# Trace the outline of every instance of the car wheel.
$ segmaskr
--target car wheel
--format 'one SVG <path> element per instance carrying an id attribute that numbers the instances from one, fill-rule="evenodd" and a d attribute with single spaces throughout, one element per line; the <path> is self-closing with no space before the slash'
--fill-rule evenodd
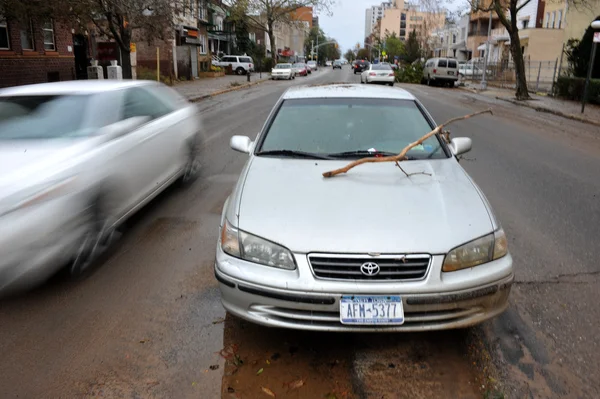
<path id="1" fill-rule="evenodd" d="M 116 242 L 120 235 L 120 233 L 113 224 L 108 215 L 108 205 L 107 196 L 103 195 L 98 195 L 96 199 L 88 206 L 83 215 L 85 231 L 81 239 L 74 258 L 70 263 L 67 270 L 69 276 L 73 278 L 78 278 L 85 274 L 101 255 Z"/>
<path id="2" fill-rule="evenodd" d="M 202 166 L 201 161 L 201 143 L 199 139 L 198 140 L 199 134 L 190 143 L 186 145 L 185 156 L 185 164 L 184 168 L 183 173 L 180 179 L 180 184 L 183 186 L 187 186 L 194 182 L 199 176 L 201 171 Z"/>
<path id="3" fill-rule="evenodd" d="M 393 87 L 394 85 L 394 84 L 392 81 L 390 84 L 389 82 L 389 86 Z"/>
<path id="4" fill-rule="evenodd" d="M 235 71 L 238 75 L 242 75 L 246 72 L 243 67 L 238 67 Z"/>

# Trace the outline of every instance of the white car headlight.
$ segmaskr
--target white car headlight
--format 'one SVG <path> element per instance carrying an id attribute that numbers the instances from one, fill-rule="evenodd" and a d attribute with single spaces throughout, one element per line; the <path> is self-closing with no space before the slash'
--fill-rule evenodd
<path id="1" fill-rule="evenodd" d="M 446 255 L 442 269 L 443 272 L 450 272 L 473 267 L 498 259 L 508 254 L 507 241 L 504 230 L 500 229 L 495 232 L 465 244 L 452 250 Z"/>
<path id="2" fill-rule="evenodd" d="M 293 256 L 289 250 L 277 244 L 232 227 L 226 219 L 221 230 L 221 247 L 224 252 L 232 256 L 263 265 L 289 270 L 294 270 L 296 267 Z"/>

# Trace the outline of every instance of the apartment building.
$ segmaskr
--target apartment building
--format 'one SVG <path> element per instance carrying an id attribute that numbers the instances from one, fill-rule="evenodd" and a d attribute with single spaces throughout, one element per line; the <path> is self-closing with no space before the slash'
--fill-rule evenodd
<path id="1" fill-rule="evenodd" d="M 416 32 L 417 38 L 421 43 L 423 47 L 429 47 L 428 40 L 432 32 L 444 26 L 446 15 L 445 10 L 434 11 L 422 9 L 419 5 L 415 4 L 406 3 L 402 0 L 396 0 L 392 8 L 384 10 L 384 15 L 381 21 L 381 28 L 379 33 L 382 40 L 388 35 L 395 33 L 402 41 L 406 41 L 409 35 L 412 31 Z"/>
<path id="2" fill-rule="evenodd" d="M 365 14 L 365 32 L 364 37 L 367 38 L 373 33 L 378 21 L 383 18 L 384 12 L 385 10 L 392 9 L 395 3 L 396 2 L 389 2 L 383 2 L 379 5 L 370 7 L 366 9 Z"/>

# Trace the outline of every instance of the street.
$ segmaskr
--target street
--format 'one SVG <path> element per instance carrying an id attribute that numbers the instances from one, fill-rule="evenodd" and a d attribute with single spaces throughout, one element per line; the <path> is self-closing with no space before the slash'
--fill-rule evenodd
<path id="1" fill-rule="evenodd" d="M 317 73 L 290 81 L 268 81 L 243 90 L 220 95 L 197 103 L 203 115 L 204 155 L 202 176 L 191 188 L 170 188 L 149 204 L 130 221 L 123 239 L 102 265 L 83 282 L 55 278 L 34 291 L 0 303 L 0 398 L 116 397 L 148 398 L 268 398 L 265 388 L 281 398 L 478 398 L 503 392 L 509 397 L 598 397 L 600 393 L 600 311 L 595 303 L 600 287 L 598 263 L 600 256 L 600 138 L 598 128 L 456 89 L 396 84 L 419 98 L 437 122 L 491 107 L 494 113 L 450 125 L 452 137 L 467 136 L 473 138 L 473 150 L 460 162 L 484 192 L 506 231 L 517 274 L 508 310 L 498 318 L 471 329 L 418 334 L 350 334 L 312 333 L 259 327 L 225 314 L 213 270 L 221 209 L 236 181 L 247 157 L 228 148 L 231 135 L 256 136 L 279 96 L 291 85 L 360 81 L 347 65 L 341 71 L 322 67 Z"/>

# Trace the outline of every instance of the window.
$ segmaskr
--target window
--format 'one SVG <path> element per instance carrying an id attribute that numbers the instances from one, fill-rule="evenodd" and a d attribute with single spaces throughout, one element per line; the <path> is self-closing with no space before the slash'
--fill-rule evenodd
<path id="1" fill-rule="evenodd" d="M 447 60 L 443 59 L 440 59 L 437 66 L 441 68 L 445 68 L 449 65 L 447 65 Z"/>
<path id="2" fill-rule="evenodd" d="M 527 29 L 528 28 L 529 20 L 530 19 L 525 19 L 522 21 L 523 29 Z"/>
<path id="3" fill-rule="evenodd" d="M 25 24 L 26 23 L 22 24 L 25 25 L 20 31 L 21 48 L 24 50 L 34 50 L 34 45 L 32 25 L 31 20 L 30 20 Z"/>
<path id="4" fill-rule="evenodd" d="M 44 48 L 46 50 L 52 51 L 56 51 L 55 41 L 54 34 L 54 30 L 53 21 L 49 21 L 44 23 L 42 30 L 43 34 Z"/>
<path id="5" fill-rule="evenodd" d="M 461 31 L 461 40 L 465 40 L 466 36 L 466 28 L 462 28 Z"/>
<path id="6" fill-rule="evenodd" d="M 456 42 L 456 34 L 452 34 L 452 44 L 455 44 Z"/>
<path id="7" fill-rule="evenodd" d="M 123 120 L 139 116 L 149 116 L 153 119 L 159 118 L 173 111 L 169 108 L 152 93 L 147 90 L 140 88 L 133 88 L 126 91 L 123 113 Z"/>
<path id="8" fill-rule="evenodd" d="M 207 52 L 207 38 L 205 35 L 201 34 L 199 36 L 199 50 L 200 54 L 206 54 Z"/>
<path id="9" fill-rule="evenodd" d="M 455 60 L 448 60 L 448 68 L 457 68 L 457 64 Z"/>
<path id="10" fill-rule="evenodd" d="M 562 10 L 559 10 L 558 13 L 557 24 L 557 28 L 560 29 L 561 29 L 562 25 L 562 20 L 563 16 L 562 14 Z"/>
<path id="11" fill-rule="evenodd" d="M 433 129 L 414 101 L 404 100 L 353 98 L 329 99 L 301 99 L 284 101 L 258 148 L 257 156 L 261 151 L 280 150 L 292 150 L 324 154 L 363 150 L 374 148 L 380 151 L 398 153 L 407 145 Z M 410 151 L 408 155 L 417 158 L 446 158 L 439 139 L 434 136 L 426 140 L 423 145 Z"/>
<path id="12" fill-rule="evenodd" d="M 406 31 L 405 29 L 401 29 L 400 32 L 400 37 L 402 41 L 406 35 Z"/>
<path id="13" fill-rule="evenodd" d="M 550 13 L 548 12 L 547 11 L 546 16 L 545 28 L 548 28 L 549 27 L 550 17 Z"/>
<path id="14" fill-rule="evenodd" d="M 406 15 L 405 13 L 401 13 L 401 21 L 405 21 L 406 19 Z"/>
<path id="15" fill-rule="evenodd" d="M 552 14 L 552 29 L 554 29 L 555 25 L 554 26 L 556 19 L 556 11 L 553 11 Z"/>
<path id="16" fill-rule="evenodd" d="M 0 49 L 1 49 L 5 50 L 10 49 L 10 45 L 7 22 L 1 14 L 0 16 Z"/>
<path id="17" fill-rule="evenodd" d="M 256 33 L 254 32 L 250 32 L 249 34 L 249 38 L 252 42 L 256 42 Z"/>

